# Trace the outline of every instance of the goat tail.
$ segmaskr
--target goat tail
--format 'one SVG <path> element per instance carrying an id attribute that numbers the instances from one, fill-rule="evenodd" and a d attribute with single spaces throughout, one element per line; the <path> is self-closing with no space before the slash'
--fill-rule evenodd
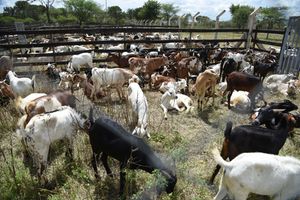
<path id="1" fill-rule="evenodd" d="M 229 162 L 228 162 L 222 158 L 222 156 L 220 154 L 219 150 L 216 148 L 215 147 L 212 151 L 212 154 L 214 159 L 217 163 L 219 165 L 224 168 L 230 167 L 229 166 Z"/>
<path id="2" fill-rule="evenodd" d="M 230 136 L 233 124 L 230 120 L 228 123 L 227 121 L 226 127 L 224 133 L 225 138 L 227 138 L 227 140 Z"/>

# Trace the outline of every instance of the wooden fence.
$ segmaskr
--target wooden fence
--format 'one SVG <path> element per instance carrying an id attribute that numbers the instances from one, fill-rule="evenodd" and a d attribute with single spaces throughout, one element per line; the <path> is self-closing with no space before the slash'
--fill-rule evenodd
<path id="1" fill-rule="evenodd" d="M 10 55 L 13 57 L 53 57 L 53 60 L 56 61 L 56 57 L 61 56 L 78 54 L 84 52 L 89 52 L 94 51 L 95 53 L 110 52 L 121 52 L 128 51 L 125 49 L 119 50 L 99 49 L 95 46 L 105 44 L 149 44 L 153 43 L 158 44 L 163 44 L 172 42 L 179 43 L 185 43 L 188 48 L 175 48 L 178 50 L 187 51 L 191 49 L 199 49 L 193 47 L 192 44 L 199 43 L 216 43 L 214 42 L 223 43 L 237 43 L 233 48 L 227 48 L 233 50 L 246 48 L 247 37 L 248 29 L 180 29 L 177 27 L 156 27 L 152 26 L 148 27 L 136 27 L 130 26 L 118 27 L 99 26 L 95 27 L 88 27 L 78 28 L 70 27 L 62 29 L 60 28 L 55 28 L 35 30 L 26 30 L 22 31 L 8 30 L 0 30 L 0 49 L 10 51 Z M 54 47 L 63 45 L 69 46 L 76 45 L 91 45 L 95 48 L 87 51 L 77 51 L 60 53 L 53 51 L 53 53 L 27 54 L 14 53 L 16 49 L 22 48 L 41 47 L 54 49 Z M 56 37 L 60 37 L 65 34 L 76 34 L 111 35 L 119 33 L 123 35 L 123 40 L 104 40 L 71 42 L 61 41 L 58 42 L 54 40 Z M 251 47 L 255 50 L 264 51 L 268 50 L 262 47 L 263 44 L 281 47 L 281 42 L 276 42 L 268 40 L 263 40 L 258 37 L 258 34 L 262 33 L 284 35 L 284 30 L 253 30 L 254 36 L 251 41 L 252 43 Z M 130 40 L 126 39 L 128 34 L 147 33 L 168 33 L 179 34 L 179 39 L 161 40 L 157 39 L 153 40 Z M 50 43 L 28 44 L 20 44 L 15 41 L 17 35 L 24 35 L 28 38 L 34 38 L 37 36 L 42 36 L 50 39 Z M 215 32 L 229 34 L 241 35 L 241 38 L 193 39 L 193 35 L 198 34 L 217 33 Z M 15 62 L 13 66 L 45 65 L 49 62 Z M 66 64 L 69 60 L 64 60 L 62 61 L 56 62 L 56 64 Z M 106 59 L 94 59 L 94 62 L 104 62 Z"/>

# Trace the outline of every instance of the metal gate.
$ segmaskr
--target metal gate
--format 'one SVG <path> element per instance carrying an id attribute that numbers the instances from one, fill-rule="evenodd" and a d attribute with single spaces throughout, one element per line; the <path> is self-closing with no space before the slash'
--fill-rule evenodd
<path id="1" fill-rule="evenodd" d="M 299 73 L 300 67 L 300 16 L 296 16 L 298 17 L 290 17 L 283 41 L 281 49 L 279 63 L 279 67 L 277 71 L 279 73 L 292 73 L 296 75 L 300 74 Z"/>

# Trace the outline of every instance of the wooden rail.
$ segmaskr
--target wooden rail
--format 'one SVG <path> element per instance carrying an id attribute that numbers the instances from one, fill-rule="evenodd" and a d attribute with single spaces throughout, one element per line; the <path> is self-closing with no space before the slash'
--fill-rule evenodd
<path id="1" fill-rule="evenodd" d="M 0 29 L 0 37 L 3 38 L 0 42 L 0 49 L 13 51 L 14 49 L 23 48 L 42 47 L 47 48 L 49 47 L 53 49 L 57 46 L 89 45 L 91 45 L 95 47 L 93 49 L 84 51 L 76 51 L 57 53 L 59 52 L 34 54 L 17 54 L 11 53 L 11 57 L 53 57 L 53 60 L 57 60 L 54 58 L 60 56 L 72 55 L 87 52 L 104 53 L 116 52 L 120 53 L 128 50 L 125 49 L 118 50 L 110 49 L 99 49 L 95 46 L 104 44 L 149 44 L 153 43 L 164 44 L 172 42 L 177 43 L 183 43 L 188 45 L 188 47 L 192 44 L 203 43 L 210 43 L 235 42 L 241 44 L 247 42 L 246 38 L 236 39 L 192 39 L 192 34 L 199 33 L 217 32 L 230 33 L 241 33 L 241 35 L 248 33 L 248 29 L 237 29 L 233 28 L 223 29 L 196 29 L 172 27 L 149 26 L 147 27 L 135 27 L 130 25 L 128 26 L 86 26 L 82 28 L 72 26 L 64 28 L 50 27 L 39 27 L 39 30 L 27 30 L 23 31 L 7 30 Z M 63 42 L 53 42 L 53 38 L 57 35 L 68 34 L 109 34 L 122 33 L 124 39 L 116 40 L 85 41 L 71 42 L 61 41 Z M 143 33 L 155 33 L 153 32 L 166 33 L 187 33 L 190 38 L 171 40 L 161 40 L 157 39 L 153 40 L 148 39 L 136 40 L 130 40 L 126 39 L 126 34 Z M 47 35 L 52 39 L 49 43 L 29 44 L 20 44 L 13 42 L 8 39 L 12 36 L 16 37 L 18 35 L 25 35 L 28 37 L 34 37 L 40 35 Z M 266 44 L 276 46 L 281 46 L 281 43 L 262 40 L 255 37 L 252 41 L 255 44 Z M 259 33 L 284 34 L 284 30 L 253 30 L 256 36 Z M 14 63 L 14 66 L 35 65 L 43 65 L 49 62 L 25 62 L 23 63 Z M 192 49 L 200 50 L 192 47 L 190 48 L 177 48 L 173 50 L 188 51 Z M 94 59 L 93 62 L 105 62 L 105 59 Z M 64 61 L 55 62 L 58 64 L 65 64 L 69 61 Z M 242 49 L 245 47 L 238 47 L 236 48 L 229 48 L 229 50 Z M 155 49 L 146 49 L 150 51 Z M 172 50 L 170 49 L 162 49 L 165 50 Z"/>

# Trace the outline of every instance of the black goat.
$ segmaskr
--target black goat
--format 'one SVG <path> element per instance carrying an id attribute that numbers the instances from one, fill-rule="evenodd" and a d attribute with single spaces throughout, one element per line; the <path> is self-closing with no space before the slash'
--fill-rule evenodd
<path id="1" fill-rule="evenodd" d="M 274 62 L 275 63 L 265 63 L 257 61 L 255 61 L 254 64 L 254 68 L 253 75 L 260 77 L 261 80 L 263 81 L 266 76 L 269 72 L 274 72 L 276 69 L 278 65 L 278 64 Z"/>
<path id="2" fill-rule="evenodd" d="M 284 113 L 279 113 L 273 111 L 265 114 L 261 119 L 261 123 L 270 118 L 276 117 L 280 118 L 280 122 L 277 125 L 277 130 L 274 130 L 258 126 L 248 125 L 243 125 L 235 127 L 232 131 L 232 122 L 228 122 L 224 133 L 225 137 L 222 148 L 221 155 L 224 160 L 228 158 L 231 160 L 237 156 L 242 153 L 249 152 L 260 152 L 274 154 L 278 155 L 279 151 L 284 144 L 288 135 L 288 115 Z M 215 177 L 220 170 L 220 166 L 217 165 L 210 179 L 210 183 L 213 183 Z"/>
<path id="3" fill-rule="evenodd" d="M 268 113 L 276 112 L 288 113 L 288 124 L 289 128 L 289 131 L 291 131 L 295 128 L 299 128 L 300 126 L 300 116 L 298 115 L 291 114 L 287 112 L 289 112 L 293 110 L 297 110 L 298 106 L 288 100 L 284 100 L 283 102 L 271 102 L 268 106 L 260 108 L 252 117 L 253 120 L 252 125 L 258 125 L 265 124 L 266 127 L 270 129 L 275 129 L 279 127 L 277 126 L 280 121 L 280 117 L 279 115 L 275 115 L 274 114 L 272 118 L 266 118 L 265 115 L 271 115 Z M 280 111 L 275 111 L 279 109 Z"/>
<path id="4" fill-rule="evenodd" d="M 127 131 L 118 123 L 106 117 L 101 117 L 94 121 L 93 120 L 93 112 L 91 107 L 89 117 L 91 124 L 88 132 L 93 152 L 92 163 L 96 178 L 99 178 L 97 167 L 97 159 L 98 161 L 102 152 L 101 160 L 108 175 L 111 176 L 112 172 L 109 167 L 107 161 L 108 156 L 115 158 L 120 162 L 120 196 L 123 196 L 125 181 L 125 175 L 124 168 L 126 167 L 130 169 L 140 169 L 150 173 L 157 169 L 166 179 L 166 186 L 158 186 L 157 189 L 159 195 L 164 189 L 168 193 L 173 192 L 177 180 L 176 176 L 157 156 L 149 145 L 142 139 L 133 135 Z"/>
<path id="5" fill-rule="evenodd" d="M 221 82 L 224 82 L 226 77 L 232 72 L 235 71 L 239 71 L 238 65 L 234 60 L 233 58 L 223 58 L 221 62 L 220 69 L 220 77 L 219 75 Z"/>

